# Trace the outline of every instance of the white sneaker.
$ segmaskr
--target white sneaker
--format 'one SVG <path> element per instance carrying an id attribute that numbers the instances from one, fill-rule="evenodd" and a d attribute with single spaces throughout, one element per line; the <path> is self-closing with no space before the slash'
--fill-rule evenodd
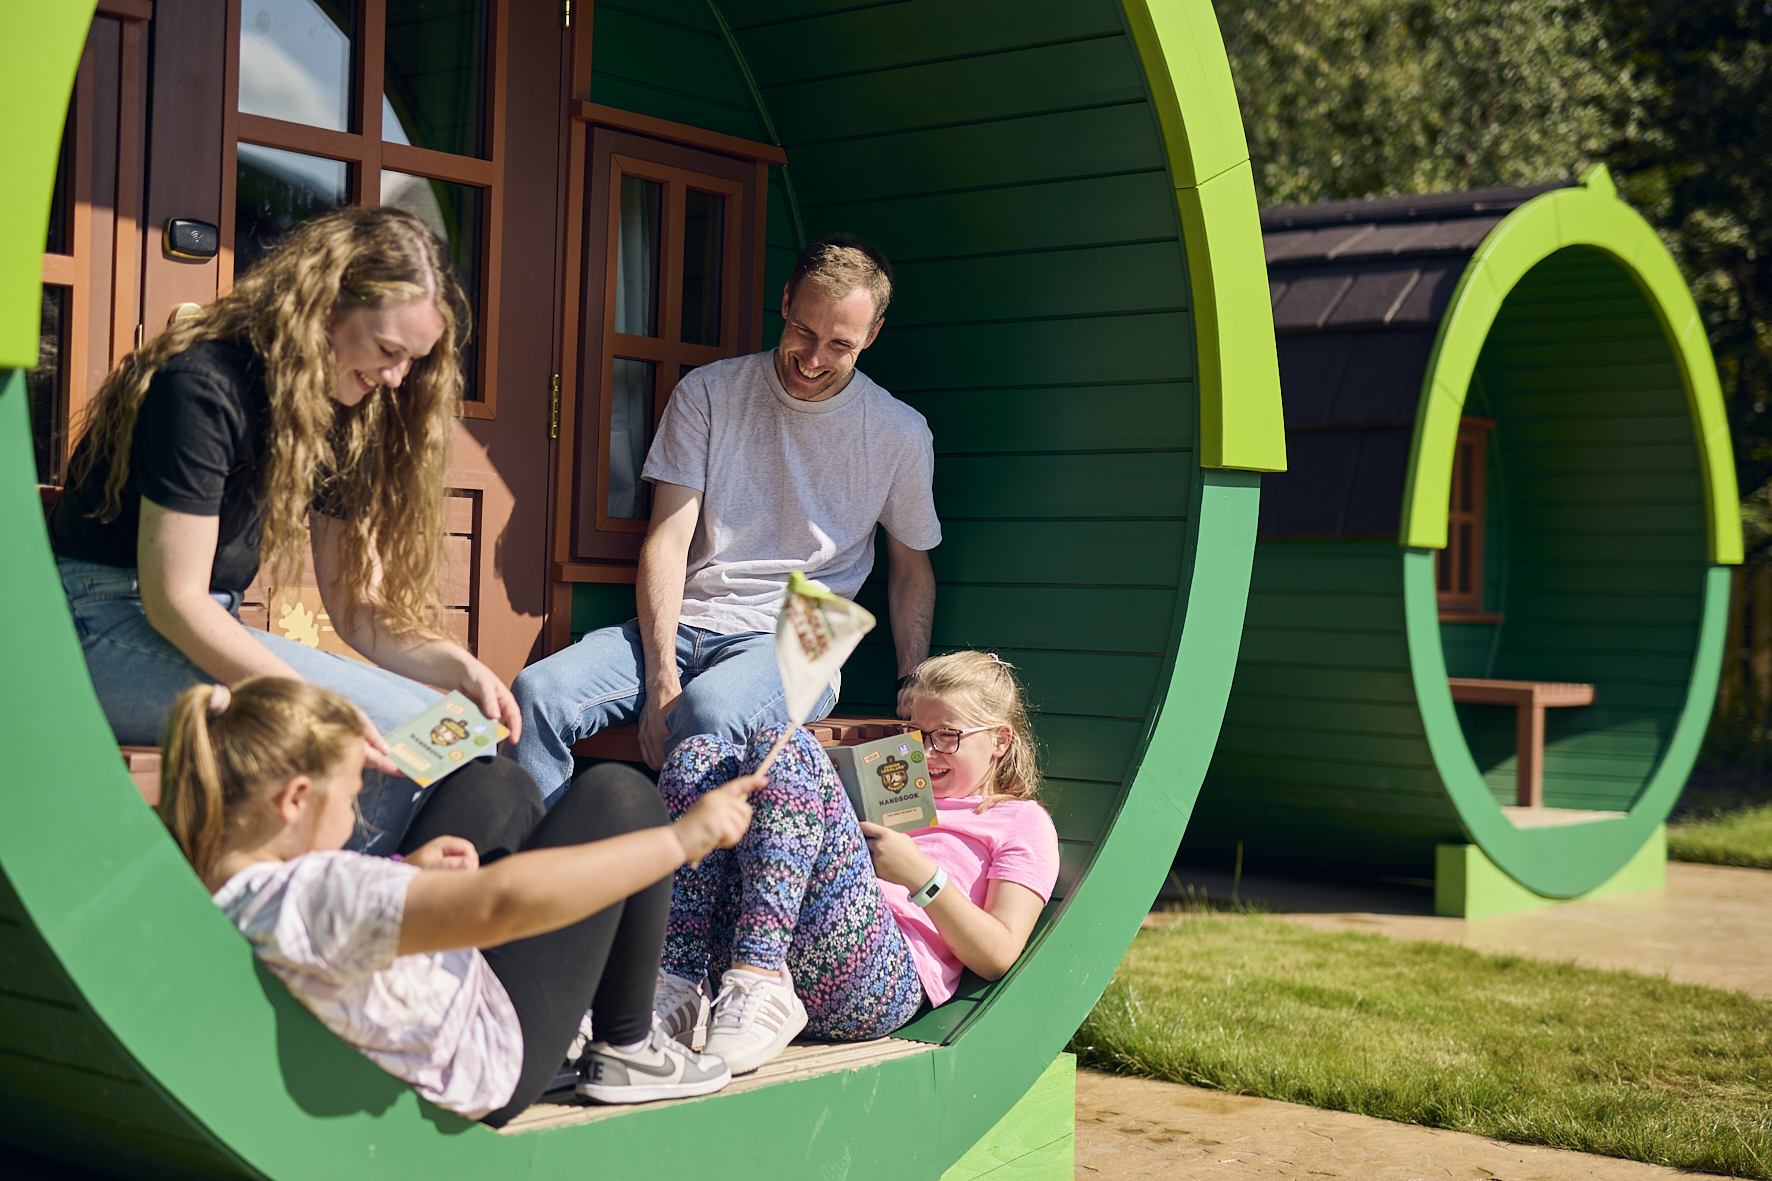
<path id="1" fill-rule="evenodd" d="M 699 1096 L 719 1090 L 731 1081 L 731 1072 L 719 1058 L 694 1052 L 672 1040 L 655 1024 L 639 1051 L 623 1052 L 603 1042 L 592 1042 L 579 1066 L 581 1077 L 576 1089 L 578 1095 L 603 1103 L 620 1104 Z"/>
<path id="2" fill-rule="evenodd" d="M 706 993 L 706 980 L 694 981 L 661 970 L 658 973 L 653 1010 L 659 1024 L 667 1035 L 685 1046 L 693 1047 L 696 1030 L 705 1020 L 708 1003 Z"/>
<path id="3" fill-rule="evenodd" d="M 721 990 L 714 1002 L 705 1052 L 723 1058 L 734 1075 L 750 1072 L 775 1058 L 806 1025 L 809 1017 L 795 991 L 785 966 L 776 977 L 762 976 L 746 970 L 732 969 L 723 974 Z"/>

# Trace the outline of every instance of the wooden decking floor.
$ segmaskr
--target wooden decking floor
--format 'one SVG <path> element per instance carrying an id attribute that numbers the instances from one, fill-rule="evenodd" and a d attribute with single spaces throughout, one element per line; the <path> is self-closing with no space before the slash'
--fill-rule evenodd
<path id="1" fill-rule="evenodd" d="M 1502 806 L 1501 811 L 1516 829 L 1554 827 L 1586 823 L 1595 821 L 1625 817 L 1629 813 L 1618 811 L 1613 811 L 1532 807 Z"/>
<path id="2" fill-rule="evenodd" d="M 630 1105 L 603 1105 L 560 1092 L 546 1097 L 502 1128 L 500 1133 L 508 1135 L 589 1123 L 637 1110 L 663 1107 L 678 1103 L 705 1102 L 748 1090 L 844 1070 L 854 1070 L 880 1062 L 931 1052 L 936 1045 L 889 1037 L 860 1043 L 798 1043 L 791 1045 L 780 1057 L 751 1073 L 738 1078 L 720 1093 L 699 1098 Z"/>

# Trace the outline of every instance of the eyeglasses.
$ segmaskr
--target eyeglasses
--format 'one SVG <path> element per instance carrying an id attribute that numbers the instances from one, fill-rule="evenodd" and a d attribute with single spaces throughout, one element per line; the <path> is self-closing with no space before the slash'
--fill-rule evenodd
<path id="1" fill-rule="evenodd" d="M 963 730 L 953 729 L 932 730 L 926 733 L 928 749 L 933 753 L 948 754 L 956 753 L 963 738 L 971 734 L 998 728 L 994 726 L 981 726 Z"/>

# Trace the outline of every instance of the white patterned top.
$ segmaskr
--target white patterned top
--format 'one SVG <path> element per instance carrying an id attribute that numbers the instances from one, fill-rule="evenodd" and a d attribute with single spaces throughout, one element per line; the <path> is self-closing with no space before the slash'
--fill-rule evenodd
<path id="1" fill-rule="evenodd" d="M 321 851 L 282 862 L 257 862 L 228 879 L 213 899 L 252 944 L 255 953 L 323 1023 L 373 1061 L 441 1107 L 475 1120 L 508 1103 L 522 1069 L 523 1041 L 518 1019 L 505 989 L 477 949 L 397 956 L 398 941 L 407 888 L 418 868 L 381 858 L 346 851 Z"/>

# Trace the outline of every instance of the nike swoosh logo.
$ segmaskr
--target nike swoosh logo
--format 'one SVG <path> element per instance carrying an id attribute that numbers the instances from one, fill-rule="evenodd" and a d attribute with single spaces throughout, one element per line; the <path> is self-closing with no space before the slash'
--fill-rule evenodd
<path id="1" fill-rule="evenodd" d="M 619 1062 L 630 1070 L 636 1070 L 655 1077 L 668 1077 L 675 1073 L 675 1066 L 667 1057 L 660 1066 L 650 1066 L 646 1064 L 623 1058 L 611 1058 L 610 1060 Z"/>

